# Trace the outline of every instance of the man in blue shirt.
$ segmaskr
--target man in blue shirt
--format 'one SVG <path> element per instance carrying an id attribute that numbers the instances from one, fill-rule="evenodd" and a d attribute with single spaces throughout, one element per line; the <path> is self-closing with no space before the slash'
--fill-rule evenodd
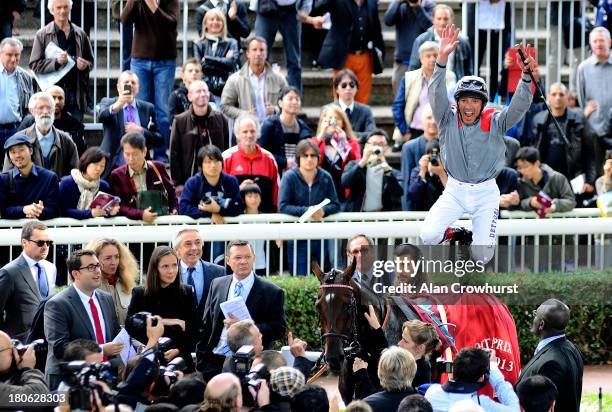
<path id="1" fill-rule="evenodd" d="M 16 133 L 20 122 L 25 114 L 27 114 L 29 97 L 32 95 L 32 78 L 26 71 L 19 67 L 20 56 L 23 46 L 19 40 L 14 38 L 9 37 L 4 39 L 0 42 L 0 96 L 4 97 L 3 103 L 0 107 L 0 159 L 4 158 L 4 151 L 2 147 L 6 139 Z"/>
<path id="2" fill-rule="evenodd" d="M 15 167 L 0 175 L 0 213 L 2 218 L 9 219 L 36 218 L 42 220 L 56 217 L 57 213 L 58 200 L 59 180 L 56 174 L 32 163 L 32 146 L 27 136 L 22 133 L 9 138 L 4 145 L 4 149 Z"/>

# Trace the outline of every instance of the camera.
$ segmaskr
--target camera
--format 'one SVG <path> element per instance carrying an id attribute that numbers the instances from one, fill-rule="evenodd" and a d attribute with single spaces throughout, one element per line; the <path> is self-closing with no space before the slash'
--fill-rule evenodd
<path id="1" fill-rule="evenodd" d="M 429 159 L 430 163 L 434 166 L 438 166 L 439 164 L 439 151 L 437 148 L 433 148 L 429 157 Z"/>
<path id="2" fill-rule="evenodd" d="M 104 405 L 111 403 L 112 399 L 110 395 L 102 390 L 94 381 L 102 381 L 112 387 L 117 383 L 117 368 L 112 362 L 105 362 L 93 364 L 88 364 L 84 361 L 74 361 L 63 366 L 65 373 L 65 379 L 70 385 L 67 396 L 69 405 L 73 411 L 84 410 L 90 410 L 90 405 L 93 399 L 93 391 L 97 391 L 100 398 Z"/>
<path id="3" fill-rule="evenodd" d="M 125 84 L 124 87 L 124 91 L 127 91 L 131 96 L 132 92 L 132 85 L 130 84 Z"/>
<path id="4" fill-rule="evenodd" d="M 148 341 L 147 334 L 147 319 L 151 319 L 152 326 L 157 326 L 157 319 L 149 312 L 139 312 L 127 318 L 125 322 L 125 328 L 129 335 L 134 339 L 142 343 L 146 343 Z"/>
<path id="5" fill-rule="evenodd" d="M 382 149 L 380 147 L 376 147 L 372 150 L 372 154 L 377 156 L 381 154 L 382 153 Z"/>
<path id="6" fill-rule="evenodd" d="M 448 374 L 452 373 L 453 362 L 452 361 L 448 361 L 440 357 L 436 359 L 436 368 L 438 372 L 440 375 L 445 373 Z"/>
<path id="7" fill-rule="evenodd" d="M 327 122 L 328 126 L 336 126 L 337 124 L 337 120 L 333 117 L 329 119 L 328 120 Z"/>
<path id="8" fill-rule="evenodd" d="M 255 353 L 254 347 L 251 345 L 244 345 L 237 350 L 231 357 L 231 368 L 233 373 L 237 375 L 241 379 L 247 375 L 251 369 L 252 364 Z"/>
<path id="9" fill-rule="evenodd" d="M 39 339 L 35 340 L 29 344 L 25 345 L 18 339 L 12 339 L 11 342 L 21 357 L 29 347 L 32 346 L 36 354 L 39 354 L 47 350 L 47 346 L 43 339 Z"/>
<path id="10" fill-rule="evenodd" d="M 270 377 L 270 372 L 264 363 L 262 362 L 253 367 L 245 377 L 245 380 L 249 386 L 253 387 L 254 389 L 258 390 L 260 385 L 258 381 L 262 379 L 268 381 Z"/>
<path id="11" fill-rule="evenodd" d="M 169 392 L 170 386 L 177 382 L 178 378 L 177 371 L 183 371 L 186 367 L 184 359 L 180 357 L 175 358 L 165 366 L 159 366 L 159 374 L 155 382 L 152 394 L 156 396 L 167 396 Z"/>

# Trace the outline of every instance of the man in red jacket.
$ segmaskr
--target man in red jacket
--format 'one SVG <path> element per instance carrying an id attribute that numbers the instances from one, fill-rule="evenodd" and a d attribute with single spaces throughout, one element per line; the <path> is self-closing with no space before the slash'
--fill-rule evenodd
<path id="1" fill-rule="evenodd" d="M 234 122 L 234 131 L 238 144 L 223 152 L 224 166 L 224 172 L 235 176 L 240 183 L 241 189 L 247 185 L 255 183 L 260 187 L 262 202 L 260 208 L 261 213 L 276 213 L 278 201 L 278 169 L 273 155 L 259 146 L 256 142 L 259 136 L 259 121 L 252 115 L 242 115 Z"/>

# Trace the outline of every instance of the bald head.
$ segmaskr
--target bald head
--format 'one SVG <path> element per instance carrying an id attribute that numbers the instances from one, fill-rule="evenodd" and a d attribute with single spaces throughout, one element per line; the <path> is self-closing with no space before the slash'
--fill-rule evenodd
<path id="1" fill-rule="evenodd" d="M 536 316 L 534 320 L 533 333 L 543 338 L 564 333 L 570 318 L 570 308 L 564 303 L 556 299 L 549 299 L 541 304 L 536 311 Z"/>
<path id="2" fill-rule="evenodd" d="M 204 395 L 204 403 L 212 404 L 236 411 L 242 407 L 242 398 L 240 382 L 238 378 L 231 373 L 222 373 L 215 376 L 207 383 Z"/>
<path id="3" fill-rule="evenodd" d="M 3 350 L 10 348 L 12 345 L 11 340 L 9 335 L 4 332 L 0 331 L 0 373 L 6 373 L 10 368 L 12 363 L 13 357 L 13 350 Z"/>
<path id="4" fill-rule="evenodd" d="M 63 89 L 58 86 L 54 85 L 49 87 L 46 91 L 53 97 L 55 104 L 55 112 L 56 118 L 59 116 L 65 105 L 65 94 Z"/>

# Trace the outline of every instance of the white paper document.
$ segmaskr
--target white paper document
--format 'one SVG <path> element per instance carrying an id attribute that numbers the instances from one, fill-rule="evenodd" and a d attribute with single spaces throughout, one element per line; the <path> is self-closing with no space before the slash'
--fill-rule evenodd
<path id="1" fill-rule="evenodd" d="M 579 194 L 583 193 L 583 186 L 585 183 L 585 174 L 580 174 L 571 180 L 570 183 L 572 190 L 574 194 Z"/>
<path id="2" fill-rule="evenodd" d="M 245 302 L 242 297 L 238 296 L 221 303 L 220 307 L 226 319 L 230 318 L 230 315 L 234 315 L 236 317 L 240 320 L 252 319 Z"/>
<path id="3" fill-rule="evenodd" d="M 45 91 L 48 88 L 58 82 L 74 67 L 75 63 L 74 59 L 69 55 L 67 63 L 58 70 L 50 73 L 38 74 L 33 75 L 41 90 Z M 59 54 L 65 52 L 54 43 L 52 42 L 47 45 L 45 52 L 45 58 L 50 59 L 56 59 Z"/>
<path id="4" fill-rule="evenodd" d="M 123 327 L 121 330 L 113 340 L 112 343 L 123 343 L 123 348 L 120 354 L 121 359 L 124 365 L 127 365 L 128 361 L 132 358 L 138 354 L 138 348 L 143 345 L 143 344 L 136 340 L 131 338 L 127 331 Z"/>
<path id="5" fill-rule="evenodd" d="M 307 210 L 298 220 L 299 224 L 307 221 L 312 215 L 325 206 L 330 203 L 330 199 L 326 198 L 320 203 L 316 205 L 312 206 L 310 206 Z"/>

